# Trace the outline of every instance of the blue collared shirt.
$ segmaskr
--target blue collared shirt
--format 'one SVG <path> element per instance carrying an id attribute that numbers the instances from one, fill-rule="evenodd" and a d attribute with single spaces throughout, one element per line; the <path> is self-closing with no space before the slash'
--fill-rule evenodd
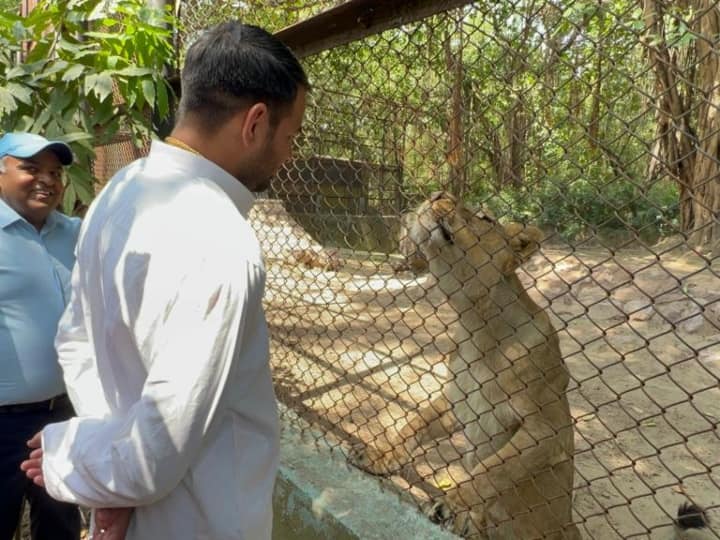
<path id="1" fill-rule="evenodd" d="M 0 198 L 0 405 L 43 401 L 64 392 L 64 384 L 54 345 L 58 322 L 69 299 L 71 269 L 75 260 L 74 251 L 81 221 L 53 211 L 40 232 Z"/>

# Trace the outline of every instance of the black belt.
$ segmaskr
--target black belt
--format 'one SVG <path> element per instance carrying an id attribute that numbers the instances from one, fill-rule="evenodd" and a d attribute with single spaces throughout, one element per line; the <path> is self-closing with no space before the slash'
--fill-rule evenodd
<path id="1" fill-rule="evenodd" d="M 16 404 L 0 405 L 0 414 L 37 412 L 50 412 L 56 409 L 62 409 L 71 407 L 71 403 L 67 394 L 63 394 L 44 401 L 29 403 Z"/>

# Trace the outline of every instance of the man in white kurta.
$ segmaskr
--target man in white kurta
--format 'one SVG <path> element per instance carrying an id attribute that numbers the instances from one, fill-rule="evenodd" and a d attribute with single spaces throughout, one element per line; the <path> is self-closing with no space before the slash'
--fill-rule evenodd
<path id="1" fill-rule="evenodd" d="M 250 192 L 267 189 L 269 178 L 289 156 L 304 113 L 306 78 L 292 54 L 263 30 L 235 23 L 226 23 L 207 32 L 188 52 L 182 90 L 195 98 L 181 106 L 181 118 L 167 143 L 154 141 L 148 157 L 128 166 L 114 177 L 91 206 L 80 231 L 70 304 L 60 323 L 56 344 L 68 392 L 79 416 L 43 429 L 40 467 L 33 463 L 25 470 L 55 498 L 94 508 L 133 508 L 126 539 L 131 540 L 270 540 L 272 519 L 271 498 L 278 462 L 278 419 L 269 366 L 268 333 L 262 306 L 265 272 L 258 241 L 246 218 L 255 196 Z M 246 68 L 245 78 L 271 81 L 270 98 L 289 101 L 274 119 L 266 103 L 253 101 L 259 90 L 252 85 L 248 100 L 226 79 L 213 82 L 219 63 L 225 62 L 224 76 L 235 73 L 232 62 Z M 247 75 L 254 70 L 274 69 L 245 57 L 269 52 L 295 70 L 291 79 L 285 67 L 272 77 Z M 193 109 L 208 92 L 210 106 L 217 106 L 219 91 L 230 95 L 224 101 L 238 107 L 208 118 L 207 105 Z M 291 80 L 285 95 L 272 97 L 280 76 Z"/>
<path id="2" fill-rule="evenodd" d="M 268 335 L 261 303 L 265 276 L 259 245 L 246 218 L 254 197 L 241 183 L 211 162 L 178 148 L 155 142 L 148 158 L 127 168 L 107 186 L 92 209 L 80 237 L 71 304 L 62 320 L 56 343 L 68 390 L 79 416 L 66 423 L 50 425 L 43 432 L 45 485 L 53 497 L 91 507 L 113 506 L 136 507 L 128 538 L 208 539 L 233 538 L 268 538 L 271 524 L 270 501 L 278 457 L 278 421 L 268 362 Z M 106 407 L 110 420 L 97 414 Z"/>

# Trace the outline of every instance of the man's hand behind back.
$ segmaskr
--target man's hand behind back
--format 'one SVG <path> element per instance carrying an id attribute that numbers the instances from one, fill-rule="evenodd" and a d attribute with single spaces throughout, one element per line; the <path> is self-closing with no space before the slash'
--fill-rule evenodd
<path id="1" fill-rule="evenodd" d="M 105 508 L 95 510 L 95 528 L 92 540 L 124 540 L 129 524 L 132 512 L 132 508 Z"/>
<path id="2" fill-rule="evenodd" d="M 42 470 L 42 463 L 43 451 L 41 447 L 41 432 L 38 432 L 26 443 L 31 450 L 29 458 L 21 463 L 20 467 L 25 473 L 27 477 L 33 481 L 33 483 L 44 488 L 44 480 Z"/>
<path id="3" fill-rule="evenodd" d="M 128 529 L 132 512 L 132 508 L 105 508 L 95 510 L 95 528 L 92 540 L 124 540 Z M 42 465 L 43 451 L 41 445 L 41 432 L 38 432 L 26 443 L 31 450 L 28 459 L 22 462 L 20 467 L 25 473 L 36 485 L 44 487 L 44 479 L 42 471 Z"/>

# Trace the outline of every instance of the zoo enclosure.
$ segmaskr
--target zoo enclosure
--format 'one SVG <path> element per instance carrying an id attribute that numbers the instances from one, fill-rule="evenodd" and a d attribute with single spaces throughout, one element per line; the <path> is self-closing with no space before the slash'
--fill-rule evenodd
<path id="1" fill-rule="evenodd" d="M 448 377 L 447 358 L 457 346 L 446 334 L 453 317 L 427 273 L 402 268 L 400 216 L 431 192 L 444 188 L 479 206 L 490 207 L 499 218 L 538 224 L 547 232 L 542 251 L 519 272 L 528 291 L 551 315 L 572 380 L 568 392 L 576 435 L 574 519 L 587 539 L 655 537 L 667 530 L 679 504 L 689 499 L 701 505 L 719 522 L 720 312 L 717 266 L 720 155 L 718 126 L 720 6 L 710 0 L 565 0 L 368 2 L 272 2 L 263 9 L 250 2 L 236 4 L 188 0 L 179 5 L 184 26 L 180 46 L 207 23 L 232 17 L 272 27 L 301 57 L 314 87 L 295 161 L 274 181 L 270 201 L 260 204 L 257 224 L 268 259 L 267 315 L 271 326 L 276 387 L 280 400 L 318 428 L 324 440 L 343 453 L 355 444 L 374 445 L 386 430 L 433 396 Z M 456 437 L 444 446 L 424 446 L 411 466 L 386 481 L 421 504 L 453 480 L 452 448 L 461 449 L 464 442 Z"/>

